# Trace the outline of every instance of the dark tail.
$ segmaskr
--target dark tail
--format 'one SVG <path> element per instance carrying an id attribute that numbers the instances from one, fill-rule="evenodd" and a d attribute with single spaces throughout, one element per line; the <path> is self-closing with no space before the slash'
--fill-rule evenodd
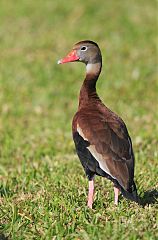
<path id="1" fill-rule="evenodd" d="M 127 191 L 121 187 L 121 192 L 124 197 L 139 204 L 140 202 L 139 195 L 138 197 L 136 186 L 134 182 L 132 186 L 128 191 L 127 189 Z"/>

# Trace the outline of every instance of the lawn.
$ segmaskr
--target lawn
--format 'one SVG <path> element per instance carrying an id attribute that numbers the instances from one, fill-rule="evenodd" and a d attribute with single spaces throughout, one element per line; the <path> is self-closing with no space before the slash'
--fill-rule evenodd
<path id="1" fill-rule="evenodd" d="M 157 63 L 156 41 L 157 35 L 156 16 L 158 7 L 156 1 L 142 0 L 112 0 L 108 1 L 80 0 L 59 1 L 45 0 L 10 0 L 6 1 L 2 0 L 0 4 L 0 152 L 0 239 L 7 240 L 61 240 L 103 240 L 108 239 L 117 240 L 158 239 L 158 205 L 156 201 L 158 193 L 158 86 L 156 67 Z M 93 211 L 86 207 L 88 182 L 75 152 L 71 134 L 71 122 L 78 105 L 78 96 L 85 72 L 85 65 L 72 63 L 65 65 L 56 65 L 57 60 L 66 55 L 74 43 L 85 39 L 95 40 L 102 50 L 103 60 L 103 70 L 97 85 L 98 92 L 104 103 L 123 118 L 127 125 L 132 139 L 136 158 L 135 177 L 139 195 L 142 199 L 143 207 L 128 201 L 121 197 L 118 207 L 113 206 L 113 185 L 107 180 L 96 176 L 96 189 Z"/>

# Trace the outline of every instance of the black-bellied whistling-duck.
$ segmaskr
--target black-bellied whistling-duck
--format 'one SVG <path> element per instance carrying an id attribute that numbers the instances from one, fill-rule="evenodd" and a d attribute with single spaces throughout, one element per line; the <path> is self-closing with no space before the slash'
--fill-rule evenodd
<path id="1" fill-rule="evenodd" d="M 93 41 L 85 40 L 75 44 L 71 52 L 64 58 L 58 61 L 58 65 L 69 62 L 79 61 L 86 64 L 86 76 L 80 91 L 78 110 L 73 119 L 72 126 L 73 138 L 78 156 L 84 169 L 89 181 L 88 207 L 92 209 L 94 190 L 94 176 L 97 175 L 110 179 L 114 184 L 114 201 L 117 206 L 118 202 L 118 197 L 120 190 L 123 196 L 133 201 L 138 202 L 138 197 L 136 187 L 134 180 L 134 156 L 132 147 L 132 143 L 125 124 L 122 119 L 104 105 L 96 93 L 96 83 L 102 68 L 102 59 L 101 52 L 97 44 Z"/>

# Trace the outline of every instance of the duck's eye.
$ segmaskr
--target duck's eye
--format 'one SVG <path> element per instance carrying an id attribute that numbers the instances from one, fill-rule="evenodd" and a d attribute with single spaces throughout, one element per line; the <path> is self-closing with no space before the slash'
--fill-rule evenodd
<path id="1" fill-rule="evenodd" d="M 82 48 L 81 46 L 81 51 L 86 51 L 87 49 L 86 45 L 85 47 L 84 45 Z"/>

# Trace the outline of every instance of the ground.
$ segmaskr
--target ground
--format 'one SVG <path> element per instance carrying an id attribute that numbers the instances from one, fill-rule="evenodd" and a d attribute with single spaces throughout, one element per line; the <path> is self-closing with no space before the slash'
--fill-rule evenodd
<path id="1" fill-rule="evenodd" d="M 140 0 L 96 1 L 92 0 L 62 1 L 41 0 L 35 1 L 20 0 L 12 1 L 6 1 L 2 0 L 0 4 L 0 109 L 1 113 L 0 124 L 0 239 L 26 240 L 37 239 L 49 240 L 72 239 L 81 240 L 128 239 L 132 240 L 141 239 L 148 239 L 152 240 L 158 238 L 157 227 L 157 207 L 156 198 L 158 186 L 157 178 L 158 174 L 157 162 L 158 155 L 158 85 L 156 67 L 157 60 L 156 47 L 156 16 L 157 8 L 156 1 Z M 96 177 L 94 207 L 92 211 L 86 207 L 88 183 L 80 163 L 75 153 L 71 132 L 71 124 L 72 118 L 77 108 L 79 90 L 84 79 L 85 69 L 84 65 L 80 63 L 57 66 L 56 61 L 68 53 L 74 43 L 86 39 L 97 41 L 102 51 L 103 59 L 103 70 L 97 85 L 98 92 L 104 103 L 123 118 L 129 130 L 133 143 L 136 161 L 135 170 L 135 180 L 144 206 L 139 206 L 120 197 L 120 201 L 117 207 L 113 203 L 113 186 L 107 179 Z"/>

